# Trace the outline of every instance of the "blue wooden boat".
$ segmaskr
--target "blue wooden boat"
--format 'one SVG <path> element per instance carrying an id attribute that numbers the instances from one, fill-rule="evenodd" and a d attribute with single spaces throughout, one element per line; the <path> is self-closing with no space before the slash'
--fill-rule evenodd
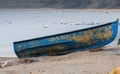
<path id="1" fill-rule="evenodd" d="M 87 50 L 97 48 L 104 46 L 108 44 L 114 40 L 117 34 L 118 28 L 118 20 L 111 22 L 109 22 L 109 23 L 98 26 L 87 28 L 86 29 L 78 30 L 70 32 L 59 34 L 43 37 L 32 39 L 22 41 L 14 42 L 14 50 L 16 54 L 19 58 L 32 57 L 36 57 L 46 55 L 56 55 L 68 53 L 81 50 Z"/>

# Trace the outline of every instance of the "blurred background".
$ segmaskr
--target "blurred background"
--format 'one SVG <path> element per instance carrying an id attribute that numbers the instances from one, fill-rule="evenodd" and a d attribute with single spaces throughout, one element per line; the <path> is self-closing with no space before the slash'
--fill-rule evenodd
<path id="1" fill-rule="evenodd" d="M 0 0 L 0 8 L 54 8 L 65 9 L 63 8 L 68 9 L 109 9 L 120 8 L 120 0 Z"/>
<path id="2" fill-rule="evenodd" d="M 92 10 L 97 9 L 115 9 L 119 10 L 120 6 L 120 0 L 0 0 L 0 56 L 9 57 L 14 57 L 16 56 L 14 52 L 13 43 L 14 42 L 28 39 L 46 36 L 60 33 L 67 32 L 71 31 L 85 28 L 103 24 L 114 21 L 117 19 L 120 19 L 120 12 L 112 11 L 114 12 L 105 11 L 103 10 L 102 12 L 96 11 L 92 12 L 92 11 L 85 12 L 84 10 L 83 11 L 79 11 L 80 9 L 92 9 Z M 119 32 L 116 38 L 109 46 L 117 45 L 118 41 L 119 37 L 120 39 L 120 34 Z M 71 9 L 70 11 L 62 11 L 65 9 Z M 77 9 L 78 11 L 73 11 L 72 9 Z M 47 9 L 45 10 L 38 10 L 40 9 Z M 55 10 L 50 10 L 53 9 L 57 9 L 57 11 Z M 28 10 L 22 10 L 24 9 L 30 9 Z M 49 9 L 48 11 L 46 10 Z"/>

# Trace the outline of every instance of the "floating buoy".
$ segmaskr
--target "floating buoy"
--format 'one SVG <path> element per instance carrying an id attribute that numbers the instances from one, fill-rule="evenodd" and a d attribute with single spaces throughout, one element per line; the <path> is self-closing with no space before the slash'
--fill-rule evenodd
<path id="1" fill-rule="evenodd" d="M 44 28 L 48 28 L 48 25 L 44 25 Z"/>

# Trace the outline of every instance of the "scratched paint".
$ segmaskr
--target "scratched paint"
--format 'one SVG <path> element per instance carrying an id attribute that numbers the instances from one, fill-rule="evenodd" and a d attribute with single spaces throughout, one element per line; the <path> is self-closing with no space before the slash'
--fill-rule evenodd
<path id="1" fill-rule="evenodd" d="M 96 30 L 97 29 L 93 30 L 89 30 L 84 32 L 77 32 L 80 34 L 84 33 L 82 34 L 84 35 L 78 35 L 74 33 L 73 32 L 72 36 L 68 35 L 58 36 L 51 38 L 45 39 L 48 40 L 50 41 L 48 42 L 54 42 L 55 43 L 59 41 L 59 40 L 63 40 L 72 41 L 73 40 L 77 42 L 81 42 L 85 43 L 92 44 L 90 40 L 95 34 L 93 33 L 96 33 L 98 38 L 101 39 L 106 39 L 110 37 L 112 35 L 110 29 L 108 28 L 103 28 L 105 29 L 99 28 Z M 35 41 L 30 41 L 32 42 L 28 42 L 26 46 L 26 43 L 22 45 L 20 45 L 19 44 L 18 49 L 25 48 L 27 45 L 27 47 L 31 46 L 31 47 L 35 45 L 36 44 Z M 104 33 L 99 32 L 102 30 L 106 30 L 105 31 Z"/>
<path id="2" fill-rule="evenodd" d="M 64 48 L 66 47 L 60 46 L 55 46 L 48 49 L 48 55 L 56 55 L 56 52 L 58 52 L 66 49 Z"/>
<path id="3" fill-rule="evenodd" d="M 90 40 L 98 40 L 97 39 L 98 38 L 102 40 L 107 39 L 109 39 L 111 37 L 112 33 L 113 32 L 109 30 L 112 29 L 107 27 L 105 28 L 100 28 L 92 30 L 87 30 L 89 31 L 83 32 L 85 33 L 81 36 L 74 35 L 73 38 L 76 42 L 88 43 L 88 45 L 92 45 L 94 43 L 95 44 L 97 42 L 94 41 L 94 42 Z M 95 36 L 97 36 L 97 38 L 94 37 Z M 100 32 L 103 31 L 105 32 Z M 94 39 L 94 38 L 95 38 L 95 39 Z"/>
<path id="4" fill-rule="evenodd" d="M 44 54 L 43 53 L 47 55 L 55 55 L 62 52 L 62 53 L 67 52 L 71 50 L 79 49 L 81 50 L 86 49 L 84 50 L 88 49 L 97 48 L 105 45 L 113 41 L 116 36 L 118 27 L 118 21 L 116 21 L 114 22 L 100 26 L 90 28 L 82 30 L 75 31 L 61 34 L 51 36 L 40 38 L 35 39 L 31 40 L 33 39 L 26 41 L 28 40 L 21 42 L 23 41 L 16 43 L 18 42 L 14 43 L 14 47 L 15 51 L 18 56 L 18 57 L 22 58 L 20 57 L 30 57 L 35 56 L 40 54 Z"/>
<path id="5" fill-rule="evenodd" d="M 26 51 L 16 53 L 21 57 L 29 57 L 31 55 L 43 53 L 47 53 L 47 54 L 52 56 L 57 54 L 55 53 L 66 49 L 66 47 L 57 45 L 58 46 L 54 46 L 47 48 L 42 48 L 43 49 L 45 50 L 41 50 L 41 48 L 39 48 L 38 50 L 34 51 L 32 50 L 31 52 L 31 50 L 26 52 Z"/>

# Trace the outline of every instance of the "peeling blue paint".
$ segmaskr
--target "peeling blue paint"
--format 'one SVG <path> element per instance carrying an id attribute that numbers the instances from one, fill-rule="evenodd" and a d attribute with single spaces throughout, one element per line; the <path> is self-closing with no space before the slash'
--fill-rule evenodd
<path id="1" fill-rule="evenodd" d="M 14 50 L 16 54 L 19 58 L 29 57 L 33 57 L 45 55 L 49 55 L 62 54 L 71 52 L 81 50 L 87 50 L 95 48 L 98 48 L 103 46 L 113 41 L 117 34 L 118 28 L 118 20 L 113 22 L 112 22 L 102 25 L 89 28 L 85 29 L 79 30 L 74 31 L 60 34 L 49 36 L 38 38 L 27 40 L 22 41 L 14 42 Z"/>

